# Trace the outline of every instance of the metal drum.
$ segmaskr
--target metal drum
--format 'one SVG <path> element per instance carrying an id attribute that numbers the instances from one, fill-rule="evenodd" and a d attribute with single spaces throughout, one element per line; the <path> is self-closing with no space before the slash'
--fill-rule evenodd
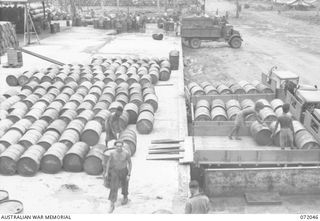
<path id="1" fill-rule="evenodd" d="M 270 107 L 272 110 L 272 107 L 270 103 L 270 102 L 265 99 L 260 99 L 256 101 L 256 103 L 260 102 L 261 103 L 265 106 L 263 107 Z"/>
<path id="2" fill-rule="evenodd" d="M 274 111 L 275 111 L 279 108 L 281 108 L 284 103 L 283 102 L 281 99 L 273 99 L 271 102 L 271 106 Z"/>
<path id="3" fill-rule="evenodd" d="M 204 107 L 208 109 L 209 112 L 211 110 L 210 105 L 208 101 L 204 99 L 200 100 L 199 100 L 196 105 L 195 109 L 197 109 L 201 107 Z"/>
<path id="4" fill-rule="evenodd" d="M 230 121 L 234 121 L 237 115 L 241 110 L 240 108 L 236 106 L 233 106 L 229 108 L 228 107 L 227 112 L 228 118 Z"/>
<path id="5" fill-rule="evenodd" d="M 216 107 L 211 110 L 211 119 L 214 121 L 227 121 L 228 117 L 227 119 L 227 114 L 224 108 L 223 108 L 219 106 Z"/>
<path id="6" fill-rule="evenodd" d="M 277 121 L 277 117 L 273 110 L 271 109 L 273 108 L 267 107 L 263 108 L 262 110 L 260 110 L 259 114 L 263 121 Z"/>
<path id="7" fill-rule="evenodd" d="M 210 112 L 206 107 L 200 107 L 196 109 L 195 112 L 195 121 L 211 121 Z"/>
<path id="8" fill-rule="evenodd" d="M 231 90 L 233 94 L 244 94 L 247 92 L 238 84 L 236 83 L 231 86 L 230 87 Z"/>
<path id="9" fill-rule="evenodd" d="M 272 143 L 271 135 L 272 133 L 270 129 L 268 127 L 261 124 L 257 121 L 253 122 L 250 128 L 251 134 L 254 139 L 257 143 L 259 145 L 263 146 L 268 145 Z"/>
<path id="10" fill-rule="evenodd" d="M 319 143 L 318 143 L 312 135 L 306 130 L 300 130 L 300 131 L 296 133 L 295 138 L 295 142 L 298 149 L 319 149 L 320 147 Z"/>
<path id="11" fill-rule="evenodd" d="M 226 109 L 228 109 L 232 107 L 236 107 L 240 109 L 241 109 L 241 107 L 239 101 L 234 99 L 231 99 L 227 101 L 226 104 Z"/>
<path id="12" fill-rule="evenodd" d="M 254 107 L 255 105 L 255 103 L 250 99 L 245 99 L 241 101 L 241 108 L 244 109 L 251 107 Z"/>
<path id="13" fill-rule="evenodd" d="M 230 88 L 223 84 L 220 84 L 217 88 L 218 91 L 220 95 L 223 95 L 232 94 L 232 92 Z"/>
<path id="14" fill-rule="evenodd" d="M 211 109 L 213 109 L 217 107 L 222 107 L 220 108 L 226 109 L 224 101 L 220 99 L 214 99 L 213 101 L 212 99 L 211 105 Z"/>
<path id="15" fill-rule="evenodd" d="M 252 85 L 250 84 L 245 84 L 247 85 L 243 86 L 243 88 L 247 94 L 257 94 L 258 92 L 256 88 Z"/>

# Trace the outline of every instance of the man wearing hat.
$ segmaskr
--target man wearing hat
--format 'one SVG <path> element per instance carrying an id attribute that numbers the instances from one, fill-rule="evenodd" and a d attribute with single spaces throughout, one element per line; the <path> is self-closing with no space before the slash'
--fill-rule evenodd
<path id="1" fill-rule="evenodd" d="M 115 145 L 115 150 L 112 150 L 109 154 L 109 158 L 104 166 L 103 175 L 105 183 L 109 182 L 109 187 L 110 191 L 109 195 L 109 199 L 111 203 L 110 210 L 109 212 L 112 213 L 114 209 L 115 205 L 114 205 L 117 200 L 118 189 L 120 185 L 122 190 L 123 199 L 121 203 L 123 205 L 127 204 L 128 200 L 128 186 L 130 178 L 132 165 L 130 152 L 129 153 L 123 149 L 124 142 L 121 140 L 117 140 L 114 145 Z"/>
<path id="2" fill-rule="evenodd" d="M 241 140 L 241 138 L 239 136 L 239 132 L 240 128 L 245 126 L 245 121 L 246 117 L 252 114 L 254 115 L 258 122 L 262 124 L 264 122 L 260 119 L 259 115 L 260 109 L 261 111 L 264 107 L 264 104 L 260 102 L 257 102 L 254 107 L 249 107 L 242 110 L 236 115 L 234 128 L 232 130 L 229 136 L 229 139 L 233 140 L 232 136 L 235 135 L 235 139 L 237 140 Z"/>
<path id="3" fill-rule="evenodd" d="M 126 128 L 122 128 L 121 124 L 120 123 L 120 116 L 121 116 L 123 112 L 123 108 L 119 106 L 113 114 L 109 117 L 105 123 L 106 138 L 105 143 L 108 148 L 108 143 L 109 141 L 118 139 L 119 137 L 120 132 L 121 132 Z"/>
<path id="4" fill-rule="evenodd" d="M 209 199 L 207 196 L 200 192 L 199 188 L 199 184 L 196 180 L 192 180 L 189 184 L 189 185 L 191 196 L 188 200 L 185 207 L 185 213 L 188 214 L 207 214 L 209 211 Z"/>

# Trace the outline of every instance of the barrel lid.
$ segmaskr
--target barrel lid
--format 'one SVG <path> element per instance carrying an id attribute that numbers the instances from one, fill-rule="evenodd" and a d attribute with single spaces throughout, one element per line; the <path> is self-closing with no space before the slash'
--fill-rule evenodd
<path id="1" fill-rule="evenodd" d="M 15 200 L 8 200 L 6 201 L 0 202 L 0 214 L 17 214 L 22 212 L 23 208 L 23 203 L 21 201 Z"/>

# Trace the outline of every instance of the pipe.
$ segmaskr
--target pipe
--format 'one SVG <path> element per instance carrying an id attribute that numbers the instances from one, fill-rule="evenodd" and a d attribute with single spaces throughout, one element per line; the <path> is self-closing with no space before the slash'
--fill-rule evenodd
<path id="1" fill-rule="evenodd" d="M 47 61 L 61 66 L 66 65 L 63 63 L 58 61 L 45 56 L 39 54 L 34 52 L 32 52 L 28 50 L 21 48 L 16 49 L 18 50 L 25 53 L 36 57 Z"/>

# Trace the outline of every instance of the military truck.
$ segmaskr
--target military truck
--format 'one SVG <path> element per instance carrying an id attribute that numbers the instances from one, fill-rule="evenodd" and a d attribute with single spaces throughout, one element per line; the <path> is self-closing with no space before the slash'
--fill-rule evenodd
<path id="1" fill-rule="evenodd" d="M 194 16 L 190 17 L 186 17 L 182 19 L 181 26 L 181 33 L 182 43 L 186 46 L 193 48 L 199 48 L 201 45 L 201 41 L 205 40 L 208 41 L 217 41 L 222 42 L 220 41 L 226 42 L 233 48 L 240 48 L 243 40 L 239 32 L 233 29 L 233 26 L 228 24 L 226 20 L 222 18 L 218 17 Z"/>

